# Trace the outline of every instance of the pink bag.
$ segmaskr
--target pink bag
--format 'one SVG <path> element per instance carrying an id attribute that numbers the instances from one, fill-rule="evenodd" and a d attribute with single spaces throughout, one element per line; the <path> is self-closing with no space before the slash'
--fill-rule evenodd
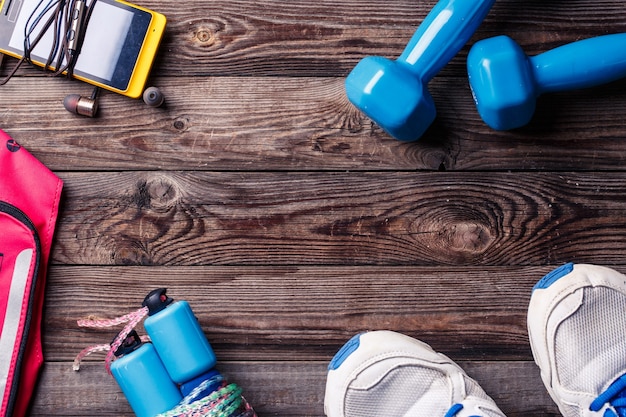
<path id="1" fill-rule="evenodd" d="M 49 257 L 63 183 L 46 167 L 0 129 L 0 396 L 1 402 L 0 417 L 21 417 L 26 414 L 43 361 L 41 342 L 41 319 L 47 266 Z"/>

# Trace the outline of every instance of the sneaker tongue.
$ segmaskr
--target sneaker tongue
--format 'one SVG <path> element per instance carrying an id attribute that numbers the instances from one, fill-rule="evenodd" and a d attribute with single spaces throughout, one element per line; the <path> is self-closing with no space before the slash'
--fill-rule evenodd
<path id="1" fill-rule="evenodd" d="M 614 382 L 591 403 L 590 410 L 597 412 L 601 410 L 607 404 L 613 407 L 616 413 L 615 416 L 620 417 L 626 417 L 626 374 L 624 374 Z M 613 414 L 605 414 L 606 415 L 610 416 Z"/>

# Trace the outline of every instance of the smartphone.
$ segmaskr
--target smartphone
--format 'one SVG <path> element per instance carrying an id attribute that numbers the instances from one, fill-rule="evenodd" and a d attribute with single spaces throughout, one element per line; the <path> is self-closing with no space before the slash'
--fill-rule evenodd
<path id="1" fill-rule="evenodd" d="M 88 4 L 94 1 L 93 10 L 88 22 L 82 45 L 72 75 L 77 79 L 132 98 L 139 98 L 142 94 L 165 28 L 166 20 L 164 15 L 121 0 L 86 0 Z M 38 22 L 32 18 L 42 13 L 52 13 L 51 9 L 45 12 L 47 6 L 56 0 L 2 0 L 0 7 L 0 52 L 18 58 L 24 56 L 24 43 L 27 30 L 34 27 L 37 34 L 38 25 L 43 26 L 44 18 Z M 30 57 L 34 63 L 43 67 L 53 46 L 54 38 L 52 26 L 43 36 L 31 52 Z M 59 63 L 53 63 L 53 68 Z"/>

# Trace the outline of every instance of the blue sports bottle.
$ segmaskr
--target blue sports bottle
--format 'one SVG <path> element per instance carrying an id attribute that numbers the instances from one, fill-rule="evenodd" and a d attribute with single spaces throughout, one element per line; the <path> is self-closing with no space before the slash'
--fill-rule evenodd
<path id="1" fill-rule="evenodd" d="M 166 295 L 166 289 L 162 288 L 150 292 L 146 297 L 142 305 L 148 308 L 148 316 L 144 322 L 144 327 L 165 367 L 171 378 L 176 384 L 184 384 L 210 371 L 215 365 L 217 360 L 212 348 L 200 326 L 187 301 L 175 301 Z"/>
<path id="2" fill-rule="evenodd" d="M 152 343 L 142 343 L 134 329 L 115 353 L 118 359 L 111 363 L 111 373 L 120 387 L 137 417 L 151 417 L 169 410 L 176 406 L 183 398 L 178 386 L 170 378 Z"/>

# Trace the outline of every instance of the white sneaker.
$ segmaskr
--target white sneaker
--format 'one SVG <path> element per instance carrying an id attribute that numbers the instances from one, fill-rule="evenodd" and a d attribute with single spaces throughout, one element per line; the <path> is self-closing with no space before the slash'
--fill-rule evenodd
<path id="1" fill-rule="evenodd" d="M 622 417 L 626 415 L 626 276 L 606 267 L 569 263 L 553 271 L 537 283 L 533 290 L 528 311 L 528 327 L 531 346 L 535 360 L 541 371 L 541 377 L 551 396 L 565 417 L 601 416 L 608 417 Z"/>
<path id="2" fill-rule="evenodd" d="M 444 355 L 437 353 L 427 344 L 401 334 L 389 331 L 375 331 L 357 335 L 343 346 L 330 362 L 325 397 L 325 414 L 330 417 L 505 417 L 491 398 L 457 365 Z"/>

